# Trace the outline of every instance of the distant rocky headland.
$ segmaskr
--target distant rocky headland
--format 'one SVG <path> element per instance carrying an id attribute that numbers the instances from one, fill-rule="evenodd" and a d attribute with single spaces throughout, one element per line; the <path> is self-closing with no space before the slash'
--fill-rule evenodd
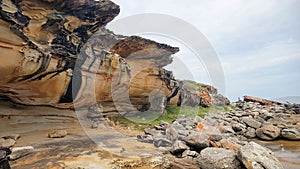
<path id="1" fill-rule="evenodd" d="M 300 141 L 299 104 L 283 104 L 278 102 L 247 96 L 244 100 L 231 103 L 226 97 L 219 94 L 216 87 L 188 80 L 177 80 L 172 72 L 163 68 L 172 63 L 172 55 L 179 52 L 179 48 L 136 36 L 117 35 L 104 27 L 119 14 L 121 7 L 109 0 L 75 0 L 71 1 L 59 0 L 0 0 L 0 99 L 0 161 L 0 168 L 8 168 L 9 162 L 16 168 L 98 168 L 102 165 L 108 168 L 158 168 L 245 169 L 280 169 L 284 167 L 277 157 L 268 149 L 256 143 L 257 140 L 273 141 L 277 140 Z M 157 112 L 164 117 L 166 108 L 196 107 L 209 108 L 225 107 L 228 111 L 206 113 L 202 116 L 174 117 L 171 123 L 161 120 L 158 126 L 149 124 L 144 131 L 131 131 L 130 125 L 126 131 L 107 116 L 128 114 L 134 117 L 136 112 Z M 100 149 L 92 142 L 91 138 L 101 140 L 104 148 Z M 114 130 L 114 127 L 123 131 L 122 135 Z M 133 138 L 131 132 L 139 133 Z M 77 113 L 73 110 L 77 108 L 82 108 Z M 86 136 L 87 131 L 90 135 Z"/>

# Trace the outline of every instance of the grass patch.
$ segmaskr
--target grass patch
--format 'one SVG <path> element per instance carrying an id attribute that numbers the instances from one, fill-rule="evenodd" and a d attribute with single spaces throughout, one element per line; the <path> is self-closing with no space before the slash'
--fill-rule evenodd
<path id="1" fill-rule="evenodd" d="M 238 108 L 237 107 L 233 105 L 229 105 L 230 109 L 234 110 L 234 109 Z"/>
<path id="2" fill-rule="evenodd" d="M 184 80 L 183 83 L 184 81 L 183 85 L 186 89 L 193 90 L 199 90 L 203 87 L 206 86 L 208 86 L 202 83 L 200 83 L 190 80 Z"/>
<path id="3" fill-rule="evenodd" d="M 210 113 L 214 113 L 227 112 L 232 108 L 229 106 L 221 106 L 201 107 L 193 107 L 186 106 L 182 107 L 171 107 L 166 109 L 163 115 L 160 116 L 152 114 L 140 114 L 139 116 L 127 118 L 121 116 L 117 116 L 111 117 L 109 118 L 113 121 L 118 125 L 125 127 L 131 127 L 138 130 L 143 130 L 149 126 L 158 125 L 161 120 L 164 121 L 171 123 L 178 118 L 189 117 L 193 117 L 198 116 L 203 117 L 207 114 Z"/>

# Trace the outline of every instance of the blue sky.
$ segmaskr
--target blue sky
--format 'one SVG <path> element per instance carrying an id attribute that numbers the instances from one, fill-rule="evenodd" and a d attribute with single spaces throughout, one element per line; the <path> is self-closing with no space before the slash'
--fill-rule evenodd
<path id="1" fill-rule="evenodd" d="M 121 14 L 115 19 L 119 19 L 136 14 L 149 13 L 155 13 L 166 14 L 177 17 L 186 21 L 193 25 L 206 36 L 216 51 L 223 68 L 225 79 L 225 94 L 233 101 L 245 95 L 249 95 L 271 99 L 289 96 L 300 96 L 300 33 L 300 0 L 253 0 L 249 1 L 245 0 L 187 0 L 189 1 L 175 0 L 112 0 L 121 6 Z M 181 52 L 175 55 L 174 64 L 166 68 L 173 70 L 178 79 L 189 78 L 200 82 L 211 83 L 203 65 L 194 62 L 191 51 L 181 44 L 170 39 L 163 37 L 144 35 L 146 37 L 181 48 Z M 181 70 L 176 64 L 182 64 L 183 61 L 185 65 Z M 187 68 L 189 72 L 185 74 Z"/>

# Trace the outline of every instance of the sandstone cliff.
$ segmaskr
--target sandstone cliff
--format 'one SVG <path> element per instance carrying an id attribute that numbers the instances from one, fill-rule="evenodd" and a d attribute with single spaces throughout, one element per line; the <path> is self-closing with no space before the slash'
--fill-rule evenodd
<path id="1" fill-rule="evenodd" d="M 89 0 L 76 0 L 72 1 L 56 0 L 0 0 L 0 55 L 1 59 L 0 68 L 0 96 L 21 104 L 34 105 L 49 105 L 57 107 L 69 108 L 73 107 L 73 101 L 77 106 L 90 105 L 97 102 L 107 107 L 121 106 L 122 111 L 161 109 L 167 105 L 172 106 L 189 105 L 194 106 L 198 105 L 209 106 L 215 104 L 228 104 L 229 102 L 212 87 L 203 85 L 200 90 L 188 88 L 184 83 L 176 80 L 171 72 L 162 68 L 172 62 L 172 55 L 179 51 L 179 48 L 155 42 L 150 40 L 135 36 L 128 37 L 115 34 L 105 28 L 106 24 L 115 18 L 120 12 L 119 6 L 108 0 L 99 1 Z M 150 102 L 156 105 L 151 107 Z"/>

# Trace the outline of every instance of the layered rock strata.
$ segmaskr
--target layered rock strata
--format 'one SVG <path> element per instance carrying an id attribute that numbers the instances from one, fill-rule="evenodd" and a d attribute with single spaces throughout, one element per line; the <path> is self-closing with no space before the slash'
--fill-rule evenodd
<path id="1" fill-rule="evenodd" d="M 172 62 L 172 55 L 179 51 L 179 48 L 155 42 L 150 40 L 135 36 L 128 37 L 115 34 L 103 27 L 118 15 L 120 10 L 119 6 L 110 1 L 78 0 L 73 1 L 51 0 L 21 0 L 17 1 L 11 0 L 1 0 L 0 5 L 1 14 L 0 23 L 0 48 L 2 61 L 0 65 L 0 95 L 14 102 L 29 105 L 47 105 L 64 108 L 72 108 L 74 102 L 77 107 L 87 106 L 98 103 L 108 107 L 116 107 L 122 111 L 161 109 L 167 106 L 177 106 L 184 105 L 195 106 L 199 105 L 208 106 L 215 104 L 229 104 L 226 98 L 217 94 L 213 88 L 199 91 L 185 88 L 184 83 L 176 80 L 171 72 L 162 68 Z"/>

